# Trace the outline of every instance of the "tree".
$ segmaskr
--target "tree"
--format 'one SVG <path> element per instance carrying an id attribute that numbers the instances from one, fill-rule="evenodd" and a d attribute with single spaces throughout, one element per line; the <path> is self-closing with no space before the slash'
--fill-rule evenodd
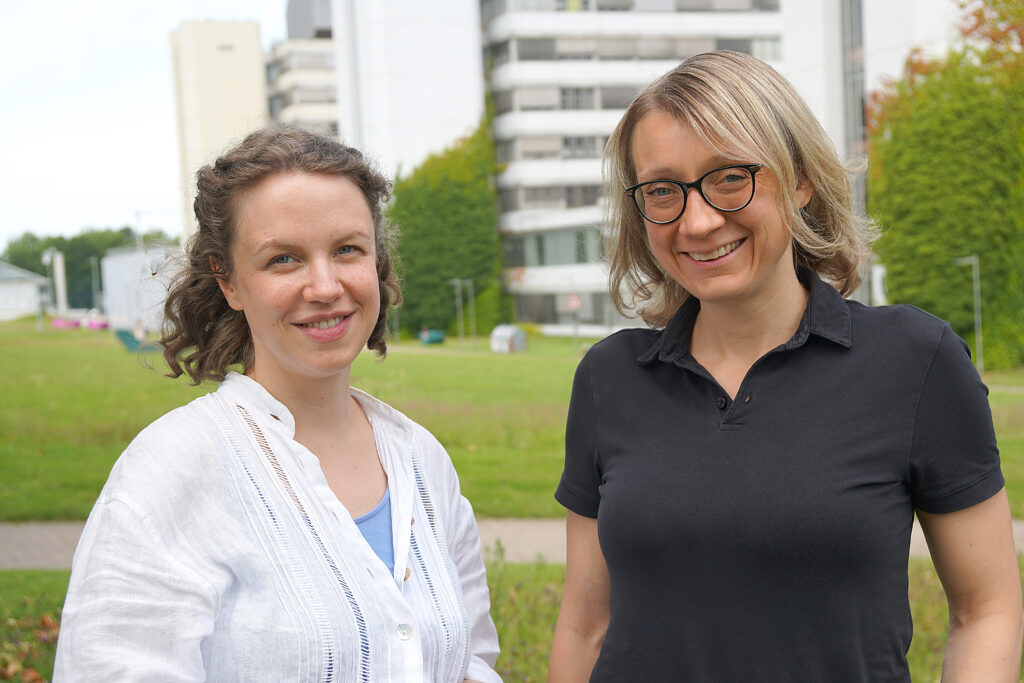
<path id="1" fill-rule="evenodd" d="M 453 279 L 471 279 L 476 293 L 477 328 L 483 333 L 511 317 L 509 299 L 500 291 L 500 248 L 497 227 L 496 193 L 492 178 L 498 170 L 488 113 L 472 136 L 457 141 L 449 150 L 429 157 L 407 177 L 396 180 L 389 218 L 400 228 L 399 249 L 403 274 L 403 304 L 399 315 L 402 329 L 415 334 L 422 327 L 449 329 L 455 322 Z"/>
<path id="2" fill-rule="evenodd" d="M 119 229 L 87 229 L 72 238 L 59 236 L 39 237 L 29 231 L 9 241 L 2 259 L 21 268 L 47 276 L 47 268 L 42 262 L 42 253 L 51 246 L 64 254 L 69 306 L 73 308 L 95 308 L 100 303 L 93 300 L 91 257 L 101 260 L 109 248 L 135 245 L 140 240 L 132 229 L 126 226 Z M 171 243 L 170 239 L 159 229 L 142 234 L 141 241 L 150 242 Z"/>
<path id="3" fill-rule="evenodd" d="M 963 4 L 967 12 L 961 25 L 965 40 L 942 60 L 929 60 L 915 52 L 908 60 L 903 79 L 873 96 L 870 118 L 871 168 L 869 175 L 869 211 L 884 231 L 875 249 L 887 269 L 887 287 L 891 301 L 911 303 L 949 321 L 957 333 L 974 344 L 971 269 L 954 265 L 953 259 L 977 253 L 981 266 L 986 368 L 1006 367 L 1024 363 L 1024 80 L 1024 58 L 1020 51 L 1024 13 L 1021 0 L 988 0 Z"/>

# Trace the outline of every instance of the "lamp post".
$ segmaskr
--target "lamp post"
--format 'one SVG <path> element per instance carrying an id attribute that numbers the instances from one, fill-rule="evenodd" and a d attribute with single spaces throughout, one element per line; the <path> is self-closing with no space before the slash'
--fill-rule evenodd
<path id="1" fill-rule="evenodd" d="M 458 278 L 454 278 L 448 281 L 454 287 L 458 337 L 459 337 L 460 346 L 463 344 L 464 338 L 463 317 L 462 312 L 463 305 L 462 290 L 462 280 Z"/>
<path id="2" fill-rule="evenodd" d="M 448 283 L 453 286 L 455 293 L 455 301 L 457 321 L 457 327 L 460 345 L 464 342 L 463 302 L 463 295 L 462 288 L 466 287 L 468 291 L 469 319 L 470 333 L 471 337 L 475 340 L 477 333 L 475 306 L 475 296 L 474 285 L 472 279 L 466 278 L 451 278 Z"/>
<path id="3" fill-rule="evenodd" d="M 973 253 L 971 256 L 953 259 L 953 263 L 958 266 L 971 266 L 973 283 L 973 302 L 975 330 L 975 346 L 977 357 L 977 369 L 980 376 L 984 371 L 982 329 L 981 292 L 980 285 L 980 267 L 978 255 Z"/>

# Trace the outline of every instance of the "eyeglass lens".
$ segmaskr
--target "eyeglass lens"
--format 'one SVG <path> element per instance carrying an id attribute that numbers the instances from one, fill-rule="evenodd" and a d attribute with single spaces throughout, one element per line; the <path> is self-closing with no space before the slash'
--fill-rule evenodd
<path id="1" fill-rule="evenodd" d="M 739 210 L 752 199 L 754 185 L 751 170 L 744 168 L 726 168 L 714 171 L 701 179 L 699 189 L 704 198 L 712 207 L 725 211 Z M 634 194 L 637 206 L 649 220 L 657 222 L 673 221 L 683 213 L 686 195 L 682 186 L 668 181 L 656 181 L 640 185 Z"/>

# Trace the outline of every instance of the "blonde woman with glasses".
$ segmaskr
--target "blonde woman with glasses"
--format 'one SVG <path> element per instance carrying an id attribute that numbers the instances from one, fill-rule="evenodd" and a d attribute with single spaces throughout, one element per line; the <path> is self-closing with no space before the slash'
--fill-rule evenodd
<path id="1" fill-rule="evenodd" d="M 912 637 L 907 567 L 913 516 L 920 519 L 950 604 L 950 627 L 943 674 L 948 681 L 1017 681 L 1022 633 L 1021 595 L 1009 510 L 984 384 L 972 366 L 967 346 L 944 322 L 909 306 L 870 308 L 844 298 L 857 288 L 873 232 L 852 210 L 849 177 L 821 126 L 790 84 L 766 64 L 744 54 L 722 51 L 694 56 L 653 83 L 633 101 L 608 143 L 606 171 L 611 211 L 611 294 L 620 310 L 638 309 L 651 328 L 621 331 L 591 348 L 576 372 L 567 427 L 565 468 L 555 496 L 568 510 L 565 591 L 551 655 L 549 681 L 910 681 L 906 655 Z"/>

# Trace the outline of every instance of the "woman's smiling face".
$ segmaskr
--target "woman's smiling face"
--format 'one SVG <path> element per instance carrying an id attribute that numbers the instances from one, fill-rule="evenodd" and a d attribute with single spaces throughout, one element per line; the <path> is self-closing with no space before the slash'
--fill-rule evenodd
<path id="1" fill-rule="evenodd" d="M 784 291 L 796 281 L 790 231 L 778 210 L 776 178 L 767 168 L 756 173 L 754 196 L 746 207 L 734 212 L 723 212 L 711 207 L 695 189 L 689 190 L 683 214 L 675 221 L 662 225 L 645 221 L 648 240 L 653 254 L 666 273 L 702 303 L 752 301 Z M 632 158 L 639 183 L 662 179 L 691 182 L 714 169 L 739 163 L 756 163 L 760 161 L 724 156 L 698 136 L 690 126 L 664 111 L 655 109 L 644 115 L 636 125 L 631 142 Z M 797 203 L 802 206 L 810 199 L 811 189 L 801 187 L 796 190 Z"/>
<path id="2" fill-rule="evenodd" d="M 380 298 L 376 262 L 374 224 L 367 201 L 356 185 L 344 176 L 298 172 L 269 175 L 239 198 L 232 248 L 233 271 L 228 281 L 221 281 L 221 289 L 231 307 L 244 312 L 254 341 L 254 363 L 246 372 L 270 390 L 282 382 L 321 379 L 343 374 L 347 383 L 350 364 L 366 344 L 379 316 Z"/>

